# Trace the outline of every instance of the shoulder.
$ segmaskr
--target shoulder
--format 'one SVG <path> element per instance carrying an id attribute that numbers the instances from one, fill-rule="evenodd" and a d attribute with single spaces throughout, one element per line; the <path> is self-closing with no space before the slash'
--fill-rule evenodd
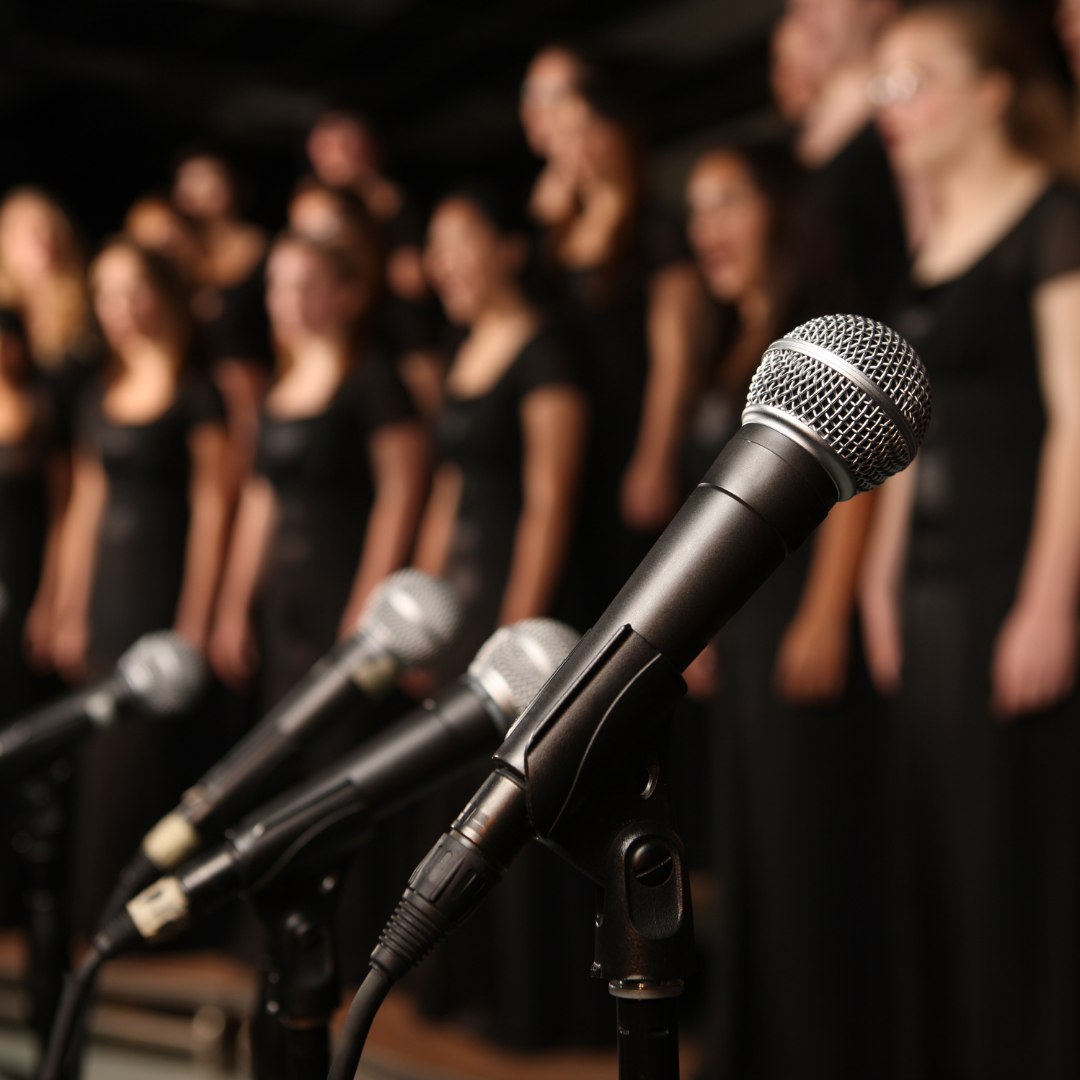
<path id="1" fill-rule="evenodd" d="M 521 350 L 513 365 L 515 380 L 519 394 L 523 395 L 544 386 L 560 384 L 579 386 L 581 381 L 580 375 L 571 353 L 559 336 L 545 323 Z"/>
<path id="2" fill-rule="evenodd" d="M 1026 234 L 1026 242 L 1032 280 L 1036 285 L 1059 276 L 1080 270 L 1080 187 L 1063 180 L 1054 180 L 1035 203 L 1021 231 Z"/>
<path id="3" fill-rule="evenodd" d="M 379 351 L 369 351 L 358 362 L 356 367 L 344 380 L 338 394 L 339 400 L 349 412 L 356 411 L 369 429 L 415 419 L 416 412 L 409 394 L 390 361 Z"/>

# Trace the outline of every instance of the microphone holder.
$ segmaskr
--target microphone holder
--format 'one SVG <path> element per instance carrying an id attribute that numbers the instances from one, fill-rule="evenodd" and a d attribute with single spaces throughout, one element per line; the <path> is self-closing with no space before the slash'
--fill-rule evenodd
<path id="1" fill-rule="evenodd" d="M 325 1080 L 330 1067 L 330 1018 L 340 1003 L 340 982 L 331 928 L 340 875 L 329 873 L 316 882 L 308 875 L 291 875 L 279 886 L 262 891 L 254 898 L 255 909 L 267 932 L 269 964 L 263 974 L 258 1009 L 252 1026 L 253 1080 Z"/>
<path id="2" fill-rule="evenodd" d="M 619 1080 L 679 1080 L 677 1000 L 696 964 L 689 878 L 684 848 L 676 828 L 671 782 L 669 717 L 658 732 L 599 791 L 546 839 L 547 844 L 601 885 L 601 898 L 596 923 L 596 949 L 591 975 L 607 980 L 609 992 L 616 998 Z"/>

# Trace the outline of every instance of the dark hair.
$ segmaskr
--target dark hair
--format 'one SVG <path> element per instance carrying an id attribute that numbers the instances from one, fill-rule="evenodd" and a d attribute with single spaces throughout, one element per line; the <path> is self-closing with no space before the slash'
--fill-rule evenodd
<path id="1" fill-rule="evenodd" d="M 170 329 L 177 360 L 182 369 L 188 363 L 192 337 L 191 299 L 189 290 L 176 265 L 164 256 L 143 247 L 126 235 L 116 235 L 103 242 L 94 261 L 98 262 L 107 252 L 118 249 L 129 251 L 137 257 L 152 288 L 164 305 L 171 325 Z"/>
<path id="2" fill-rule="evenodd" d="M 12 308 L 0 307 L 0 335 L 12 337 L 18 340 L 24 350 L 29 354 L 29 344 L 24 321 L 19 312 Z"/>
<path id="3" fill-rule="evenodd" d="M 528 236 L 532 228 L 525 210 L 525 200 L 519 193 L 484 180 L 469 180 L 453 185 L 436 201 L 435 208 L 450 200 L 461 200 L 472 204 L 490 224 L 502 235 L 522 234 Z"/>
<path id="4" fill-rule="evenodd" d="M 923 0 L 911 6 L 906 15 L 940 17 L 952 23 L 958 30 L 973 59 L 983 72 L 1000 71 L 1010 77 L 1014 85 L 1013 97 L 1004 119 L 1008 137 L 1016 148 L 1049 165 L 1060 167 L 1071 161 L 1072 143 L 1067 99 L 1061 82 L 1054 74 L 1053 66 L 1037 43 L 1028 25 L 1014 14 L 992 4 L 970 0 Z"/>
<path id="5" fill-rule="evenodd" d="M 834 212 L 817 179 L 797 161 L 787 144 L 771 142 L 723 143 L 704 153 L 698 161 L 724 154 L 737 158 L 745 165 L 754 186 L 769 206 L 770 216 L 765 257 L 766 287 L 770 295 L 771 324 L 767 332 L 775 338 L 811 318 L 845 309 L 852 297 Z M 729 343 L 737 333 L 738 317 L 733 305 L 721 305 L 722 335 Z M 729 372 L 726 381 L 741 392 L 752 371 Z"/>

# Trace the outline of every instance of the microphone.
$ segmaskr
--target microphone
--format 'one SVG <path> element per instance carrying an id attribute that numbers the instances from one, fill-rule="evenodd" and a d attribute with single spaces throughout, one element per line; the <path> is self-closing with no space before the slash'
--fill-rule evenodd
<path id="1" fill-rule="evenodd" d="M 464 615 L 460 604 L 447 582 L 415 569 L 403 569 L 388 576 L 369 599 L 359 619 L 357 632 L 316 663 L 302 681 L 184 795 L 179 805 L 145 835 L 139 853 L 125 869 L 106 909 L 106 922 L 134 892 L 183 861 L 250 806 L 277 767 L 320 732 L 334 716 L 355 705 L 375 701 L 391 690 L 401 670 L 432 664 L 454 640 Z"/>
<path id="2" fill-rule="evenodd" d="M 125 945 L 116 935 L 120 930 L 127 941 L 155 941 L 167 936 L 240 891 L 255 893 L 287 871 L 315 869 L 319 875 L 365 839 L 377 822 L 499 745 L 512 723 L 568 654 L 581 635 L 568 626 L 550 618 L 531 618 L 497 630 L 480 649 L 466 674 L 434 700 L 430 700 L 370 739 L 341 762 L 269 803 L 227 833 L 226 841 L 185 864 L 175 875 L 160 879 L 127 904 L 130 926 L 114 925 L 111 942 L 99 935 L 94 946 L 114 952 Z"/>
<path id="3" fill-rule="evenodd" d="M 906 467 L 914 457 L 930 422 L 931 394 L 924 366 L 912 347 L 891 329 L 864 317 L 837 315 L 806 322 L 768 348 L 753 378 L 741 427 L 613 602 L 520 717 L 496 753 L 493 772 L 416 871 L 372 955 L 369 979 L 358 995 L 331 1077 L 351 1076 L 358 1058 L 357 1044 L 386 991 L 472 911 L 532 835 L 554 845 L 582 828 L 589 798 L 605 790 L 624 762 L 653 734 L 686 688 L 680 674 L 729 618 L 841 500 L 870 489 Z"/>
<path id="4" fill-rule="evenodd" d="M 198 651 L 174 631 L 157 631 L 143 635 L 121 656 L 113 674 L 91 687 L 78 691 L 13 722 L 0 733 L 0 769 L 22 768 L 63 745 L 76 739 L 92 728 L 107 728 L 128 712 L 138 712 L 151 717 L 165 717 L 184 712 L 197 701 L 208 681 L 206 667 Z"/>

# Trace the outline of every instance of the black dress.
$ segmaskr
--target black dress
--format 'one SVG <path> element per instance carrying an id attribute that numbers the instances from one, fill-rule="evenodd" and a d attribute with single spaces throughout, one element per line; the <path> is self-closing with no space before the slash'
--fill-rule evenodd
<path id="1" fill-rule="evenodd" d="M 574 621 L 590 626 L 611 601 L 658 537 L 659 532 L 638 532 L 623 524 L 619 506 L 622 477 L 636 445 L 649 366 L 647 327 L 650 283 L 657 272 L 690 258 L 681 228 L 656 212 L 641 213 L 628 240 L 608 263 L 594 268 L 570 270 L 549 265 L 538 284 L 558 330 L 575 352 L 592 406 L 588 456 L 583 480 L 580 523 L 570 575 L 583 603 Z"/>
<path id="2" fill-rule="evenodd" d="M 963 274 L 934 288 L 908 287 L 895 315 L 895 326 L 921 352 L 934 389 L 934 418 L 919 457 L 917 490 L 904 595 L 905 683 L 897 704 L 899 838 L 897 883 L 904 887 L 898 935 L 904 1076 L 1058 1079 L 1080 1074 L 1080 701 L 1077 694 L 1039 715 L 1001 726 L 988 715 L 993 642 L 1015 598 L 1030 532 L 1045 417 L 1039 383 L 1031 297 L 1040 284 L 1080 269 L 1080 192 L 1055 182 L 992 249 Z"/>
<path id="3" fill-rule="evenodd" d="M 94 678 L 110 673 L 121 654 L 145 633 L 173 626 L 183 578 L 189 524 L 190 436 L 199 426 L 224 424 L 224 409 L 218 392 L 205 376 L 194 373 L 184 376 L 172 404 L 158 418 L 143 424 L 119 423 L 106 416 L 103 406 L 106 387 L 103 381 L 89 387 L 80 410 L 76 445 L 102 462 L 107 478 L 107 498 L 97 533 L 90 605 L 90 663 Z M 81 750 L 76 786 L 73 916 L 76 931 L 90 932 L 120 869 L 135 850 L 146 830 L 175 803 L 180 793 L 207 765 L 205 740 L 197 736 L 189 717 L 146 723 L 133 723 L 93 734 Z"/>
<path id="4" fill-rule="evenodd" d="M 282 419 L 263 409 L 255 469 L 272 483 L 277 502 L 277 523 L 269 543 L 257 601 L 257 624 L 262 656 L 261 705 L 266 709 L 280 699 L 337 640 L 339 625 L 358 569 L 375 490 L 370 454 L 370 438 L 380 428 L 415 418 L 409 396 L 393 371 L 378 355 L 365 358 L 342 382 L 325 411 L 313 416 Z"/>
<path id="5" fill-rule="evenodd" d="M 423 964 L 414 980 L 425 1013 L 465 1021 L 493 1040 L 516 1048 L 611 1041 L 614 1021 L 604 986 L 589 979 L 596 887 L 541 845 L 531 843 L 519 856 L 498 889 L 484 901 L 477 913 Z M 516 527 L 521 508 L 523 452 L 520 406 L 527 393 L 547 385 L 578 385 L 575 369 L 555 336 L 543 330 L 526 344 L 491 391 L 465 400 L 449 394 L 437 430 L 439 457 L 460 467 L 463 484 L 446 575 L 467 606 L 466 624 L 446 670 L 447 677 L 461 673 L 495 627 L 509 570 Z M 425 851 L 446 828 L 490 771 L 487 762 L 430 796 L 420 814 Z"/>
<path id="6" fill-rule="evenodd" d="M 232 360 L 253 361 L 269 367 L 272 360 L 269 323 L 265 305 L 265 280 L 267 259 L 263 256 L 242 280 L 230 285 L 204 289 L 200 294 L 197 309 L 200 333 L 201 358 L 211 370 L 221 361 Z"/>
<path id="7" fill-rule="evenodd" d="M 875 126 L 870 122 L 820 170 L 824 191 L 830 196 L 842 243 L 855 286 L 859 313 L 883 320 L 907 271 L 908 259 L 903 219 L 895 182 L 887 156 Z"/>

